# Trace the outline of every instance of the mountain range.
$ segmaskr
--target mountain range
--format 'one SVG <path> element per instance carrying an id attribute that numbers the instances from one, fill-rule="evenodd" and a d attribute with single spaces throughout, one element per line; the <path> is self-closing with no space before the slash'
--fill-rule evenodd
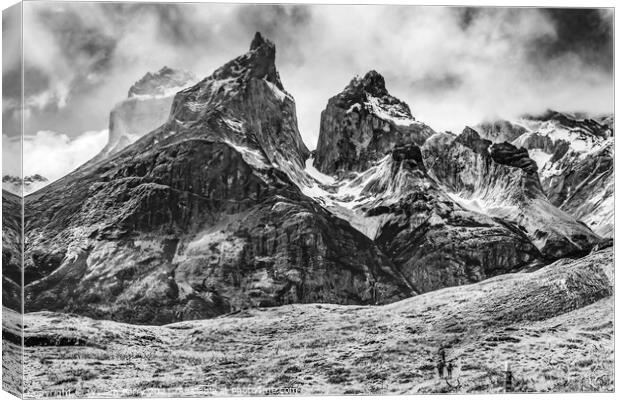
<path id="1" fill-rule="evenodd" d="M 99 155 L 74 171 L 24 198 L 24 305 L 27 312 L 46 310 L 139 324 L 164 324 L 178 321 L 211 318 L 255 307 L 270 307 L 296 303 L 324 303 L 370 305 L 389 303 L 443 288 L 475 283 L 500 274 L 535 271 L 563 257 L 578 258 L 610 245 L 613 228 L 613 117 L 595 119 L 550 111 L 514 121 L 492 121 L 465 128 L 460 134 L 437 132 L 413 116 L 407 104 L 388 93 L 385 80 L 376 70 L 352 79 L 341 92 L 329 99 L 321 117 L 317 149 L 309 152 L 298 131 L 295 100 L 285 89 L 275 65 L 276 46 L 257 32 L 248 52 L 230 61 L 199 82 L 191 74 L 167 68 L 146 75 L 130 88 L 128 98 L 115 107 L 110 116 L 110 142 Z M 3 224 L 7 240 L 18 236 L 18 226 Z M 6 258 L 17 258 L 16 246 L 7 246 Z M 18 201 L 3 190 L 5 204 Z M 4 206 L 5 214 L 18 212 L 16 208 Z M 5 304 L 18 304 L 16 297 Z"/>

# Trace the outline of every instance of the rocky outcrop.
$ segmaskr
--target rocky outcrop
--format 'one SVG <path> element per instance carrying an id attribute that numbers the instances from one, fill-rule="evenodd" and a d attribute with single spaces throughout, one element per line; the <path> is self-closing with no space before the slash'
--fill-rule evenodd
<path id="1" fill-rule="evenodd" d="M 314 164 L 317 169 L 323 173 L 342 176 L 351 171 L 363 171 L 390 152 L 394 147 L 409 144 L 421 145 L 433 132 L 431 128 L 414 119 L 407 104 L 389 94 L 385 86 L 384 78 L 375 71 L 370 71 L 363 78 L 355 77 L 344 90 L 329 100 L 326 108 L 321 114 L 319 137 Z"/>
<path id="2" fill-rule="evenodd" d="M 372 241 L 301 193 L 291 179 L 300 168 L 308 154 L 296 127 L 294 100 L 284 90 L 274 66 L 275 46 L 257 34 L 249 52 L 225 65 L 208 78 L 176 95 L 168 122 L 105 162 L 86 166 L 26 198 L 26 291 L 28 311 L 48 309 L 135 323 L 159 323 L 212 317 L 245 308 L 297 303 L 322 302 L 349 304 L 370 304 L 390 302 L 413 294 L 412 287 Z"/>
<path id="3" fill-rule="evenodd" d="M 587 253 L 601 239 L 584 225 L 569 215 L 551 205 L 544 193 L 537 174 L 537 164 L 527 156 L 527 152 L 508 143 L 494 144 L 479 137 L 475 130 L 467 128 L 457 137 L 447 134 L 439 134 L 438 138 L 430 138 L 423 148 L 424 161 L 431 175 L 464 206 L 476 209 L 491 216 L 515 223 L 523 227 L 532 241 L 545 256 L 553 259 L 573 254 Z"/>
<path id="4" fill-rule="evenodd" d="M 109 122 L 109 137 L 108 142 L 102 151 L 89 162 L 94 163 L 110 157 L 167 121 L 174 96 L 179 91 L 197 81 L 194 75 L 186 71 L 164 67 L 155 73 L 149 72 L 130 87 L 127 98 L 115 106 L 110 113 Z"/>

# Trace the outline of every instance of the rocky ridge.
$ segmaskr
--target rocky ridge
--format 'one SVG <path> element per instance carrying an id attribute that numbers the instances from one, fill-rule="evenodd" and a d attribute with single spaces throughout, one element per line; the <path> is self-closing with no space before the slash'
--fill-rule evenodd
<path id="1" fill-rule="evenodd" d="M 528 155 L 527 151 L 516 147 L 506 142 L 497 144 L 481 138 L 476 131 L 466 127 L 460 135 L 440 134 L 429 139 L 423 147 L 424 159 L 431 175 L 457 201 L 464 206 L 513 223 L 522 227 L 543 255 L 552 259 L 575 254 L 585 254 L 601 240 L 586 226 L 552 205 L 544 193 L 537 172 L 537 165 Z"/>

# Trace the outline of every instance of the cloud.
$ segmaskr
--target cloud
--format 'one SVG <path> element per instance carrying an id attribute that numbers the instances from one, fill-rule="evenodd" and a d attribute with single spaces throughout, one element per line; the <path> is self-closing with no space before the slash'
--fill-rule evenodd
<path id="1" fill-rule="evenodd" d="M 65 134 L 49 131 L 40 131 L 33 135 L 25 136 L 23 140 L 23 152 L 24 156 L 23 169 L 24 176 L 39 174 L 48 179 L 50 183 L 60 178 L 78 167 L 96 155 L 105 145 L 108 139 L 108 130 L 88 131 L 76 137 L 71 138 Z M 2 138 L 3 154 L 2 168 L 4 175 L 21 176 L 21 141 L 19 137 L 10 137 L 3 134 Z"/>
<path id="2" fill-rule="evenodd" d="M 30 111 L 25 125 L 26 133 L 32 135 L 43 130 L 63 132 L 70 138 L 87 131 L 106 128 L 110 109 L 125 97 L 129 86 L 148 71 L 158 71 L 163 65 L 191 70 L 200 77 L 206 76 L 225 62 L 246 51 L 255 31 L 260 31 L 276 43 L 278 68 L 285 87 L 295 97 L 301 134 L 310 148 L 317 144 L 320 113 L 328 99 L 343 89 L 353 76 L 375 69 L 385 76 L 389 91 L 409 104 L 414 116 L 438 130 L 460 131 L 464 125 L 497 116 L 509 118 L 524 113 L 536 113 L 548 108 L 596 113 L 611 112 L 613 108 L 612 43 L 613 10 L 593 9 L 484 8 L 383 6 L 305 5 L 83 3 L 29 2 L 24 5 L 24 20 L 29 28 L 25 31 L 26 77 L 31 84 L 26 104 Z"/>

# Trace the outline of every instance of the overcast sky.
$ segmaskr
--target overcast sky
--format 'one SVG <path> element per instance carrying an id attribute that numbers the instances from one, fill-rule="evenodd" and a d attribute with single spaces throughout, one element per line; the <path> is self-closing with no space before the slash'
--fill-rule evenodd
<path id="1" fill-rule="evenodd" d="M 389 92 L 407 102 L 414 116 L 437 130 L 461 131 L 465 125 L 496 117 L 509 118 L 548 109 L 597 113 L 613 112 L 613 10 L 591 10 L 417 7 L 395 6 L 344 6 L 110 3 L 61 3 L 24 2 L 24 44 L 26 83 L 26 134 L 37 154 L 54 153 L 54 146 L 62 146 L 65 152 L 81 151 L 105 144 L 108 115 L 113 105 L 126 97 L 129 86 L 147 72 L 159 70 L 163 65 L 190 70 L 202 79 L 225 62 L 247 51 L 254 32 L 260 31 L 277 45 L 276 63 L 286 90 L 295 97 L 301 134 L 310 149 L 317 143 L 320 113 L 329 98 L 343 89 L 353 76 L 374 69 L 384 75 Z M 3 62 L 3 143 L 7 146 L 10 137 L 18 134 L 14 110 L 19 92 L 18 63 Z M 7 18 L 3 19 L 5 38 L 19 27 Z M 5 59 L 13 53 L 16 61 L 19 48 L 4 48 Z"/>

